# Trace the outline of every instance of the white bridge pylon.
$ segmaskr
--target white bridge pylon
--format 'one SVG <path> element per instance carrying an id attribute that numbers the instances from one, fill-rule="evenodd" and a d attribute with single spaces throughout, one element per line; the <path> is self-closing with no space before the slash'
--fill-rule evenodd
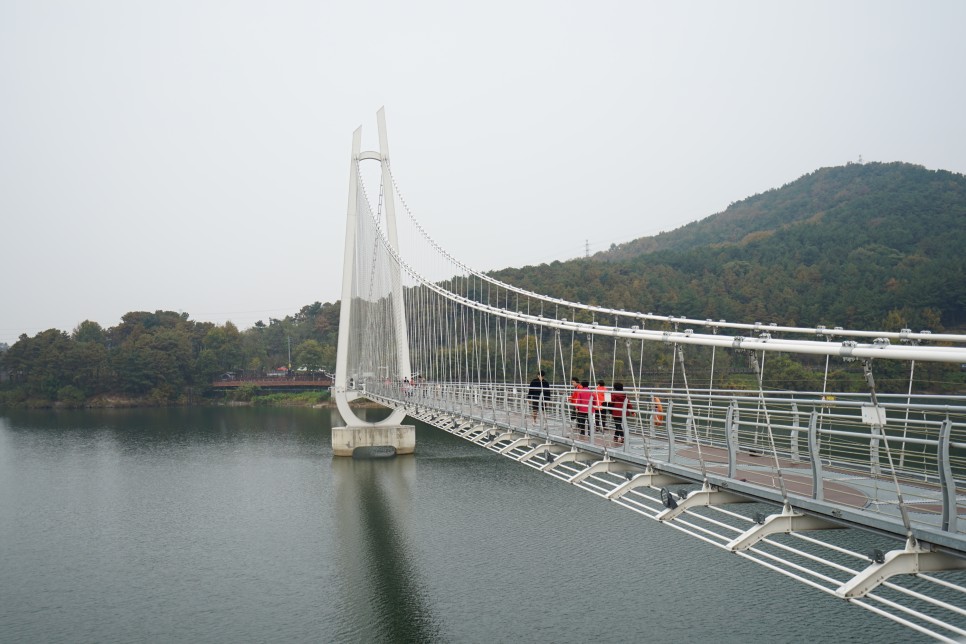
<path id="1" fill-rule="evenodd" d="M 357 448 L 391 448 L 395 454 L 413 453 L 415 446 L 415 426 L 400 424 L 407 414 L 404 409 L 394 410 L 386 419 L 376 422 L 367 422 L 357 416 L 349 403 L 364 394 L 364 390 L 356 390 L 354 386 L 359 379 L 368 377 L 371 372 L 349 374 L 349 357 L 359 360 L 362 347 L 358 331 L 379 323 L 390 324 L 394 332 L 388 335 L 395 349 L 395 370 L 386 364 L 383 376 L 387 379 L 402 380 L 411 376 L 410 359 L 399 263 L 391 262 L 386 265 L 381 284 L 373 284 L 373 275 L 355 269 L 366 256 L 357 245 L 369 242 L 358 234 L 359 224 L 365 225 L 370 214 L 360 177 L 359 169 L 361 161 L 372 160 L 380 162 L 383 185 L 390 185 L 388 140 L 384 107 L 377 112 L 379 152 L 361 151 L 362 127 L 357 128 L 353 134 L 345 241 L 342 290 L 334 391 L 337 408 L 347 426 L 333 429 L 333 453 L 337 456 L 352 456 Z M 398 253 L 398 237 L 393 193 L 389 192 L 384 205 L 386 233 L 390 245 Z M 384 300 L 384 306 L 373 308 L 373 297 Z M 372 319 L 387 310 L 390 318 Z M 360 283 L 363 276 L 370 277 L 367 284 Z M 360 218 L 360 209 L 366 210 L 364 218 Z"/>

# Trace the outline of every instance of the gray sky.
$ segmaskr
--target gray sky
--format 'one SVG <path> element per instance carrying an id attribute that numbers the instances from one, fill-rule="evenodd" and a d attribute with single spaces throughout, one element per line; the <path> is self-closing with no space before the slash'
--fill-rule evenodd
<path id="1" fill-rule="evenodd" d="M 363 124 L 365 149 L 377 149 L 375 111 L 385 105 L 394 172 L 412 210 L 439 243 L 465 263 L 483 270 L 568 259 L 642 236 L 656 234 L 721 211 L 732 202 L 784 184 L 818 168 L 858 161 L 904 161 L 966 173 L 966 1 L 655 2 L 453 2 L 122 0 L 0 0 L 0 343 L 53 327 L 69 331 L 85 318 L 113 327 L 127 311 L 169 309 L 219 323 L 230 319 L 242 328 L 296 311 L 307 303 L 339 300 L 351 134 Z"/>

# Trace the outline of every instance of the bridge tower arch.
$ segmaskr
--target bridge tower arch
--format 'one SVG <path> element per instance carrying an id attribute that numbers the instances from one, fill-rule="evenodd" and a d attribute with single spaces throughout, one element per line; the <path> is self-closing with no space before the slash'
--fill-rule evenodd
<path id="1" fill-rule="evenodd" d="M 415 426 L 400 424 L 406 414 L 406 409 L 394 409 L 386 419 L 376 422 L 364 421 L 357 416 L 349 403 L 363 394 L 358 388 L 366 385 L 358 380 L 360 374 L 350 375 L 350 337 L 359 321 L 354 319 L 353 306 L 357 240 L 359 217 L 360 183 L 359 168 L 361 161 L 374 160 L 380 163 L 383 186 L 391 186 L 388 140 L 384 107 L 377 114 L 379 152 L 361 150 L 361 126 L 353 132 L 344 256 L 342 290 L 335 379 L 333 392 L 338 410 L 347 426 L 333 428 L 332 439 L 334 456 L 351 456 L 357 448 L 391 448 L 397 454 L 413 453 L 415 446 Z M 389 263 L 391 309 L 395 343 L 395 373 L 379 374 L 401 381 L 412 376 L 400 266 L 396 263 Z M 398 253 L 399 247 L 395 213 L 395 198 L 392 190 L 387 190 L 384 208 L 387 237 L 392 250 Z"/>

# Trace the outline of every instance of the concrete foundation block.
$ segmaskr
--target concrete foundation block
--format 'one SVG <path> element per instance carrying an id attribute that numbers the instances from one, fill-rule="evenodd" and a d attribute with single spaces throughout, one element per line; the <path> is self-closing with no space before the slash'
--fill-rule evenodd
<path id="1" fill-rule="evenodd" d="M 346 456 L 351 457 L 357 448 L 380 447 L 391 447 L 395 449 L 396 454 L 412 454 L 415 449 L 415 425 L 373 425 L 371 426 L 345 427 L 332 427 L 332 447 L 334 456 Z"/>

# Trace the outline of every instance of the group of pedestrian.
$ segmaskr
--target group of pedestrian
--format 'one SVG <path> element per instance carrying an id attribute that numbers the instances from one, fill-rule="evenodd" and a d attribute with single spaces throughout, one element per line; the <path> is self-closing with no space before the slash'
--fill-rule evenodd
<path id="1" fill-rule="evenodd" d="M 624 385 L 620 382 L 615 382 L 609 391 L 603 380 L 598 380 L 595 388 L 591 388 L 589 381 L 581 381 L 574 377 L 571 382 L 573 388 L 568 400 L 571 420 L 575 423 L 581 435 L 586 435 L 592 418 L 598 431 L 606 430 L 610 425 L 613 429 L 615 442 L 622 443 L 624 439 L 623 420 L 626 402 L 627 412 L 631 413 L 632 407 L 624 392 Z M 545 372 L 541 370 L 530 383 L 527 394 L 533 421 L 537 421 L 539 413 L 545 409 L 550 397 L 551 387 L 545 376 Z"/>
<path id="2" fill-rule="evenodd" d="M 402 393 L 406 396 L 411 397 L 417 394 L 417 387 L 421 387 L 425 382 L 422 376 L 413 375 L 411 379 L 408 377 L 404 377 L 401 386 Z M 387 377 L 386 384 L 388 385 L 390 381 Z"/>
<path id="3" fill-rule="evenodd" d="M 624 393 L 624 385 L 620 382 L 615 382 L 609 391 L 603 380 L 598 380 L 596 388 L 592 389 L 589 381 L 579 381 L 575 376 L 571 382 L 573 389 L 569 399 L 571 415 L 581 435 L 586 435 L 592 421 L 598 430 L 606 430 L 609 425 L 613 427 L 615 442 L 622 443 L 624 439 L 623 421 L 626 401 L 626 412 L 631 413 L 633 408 Z"/>

